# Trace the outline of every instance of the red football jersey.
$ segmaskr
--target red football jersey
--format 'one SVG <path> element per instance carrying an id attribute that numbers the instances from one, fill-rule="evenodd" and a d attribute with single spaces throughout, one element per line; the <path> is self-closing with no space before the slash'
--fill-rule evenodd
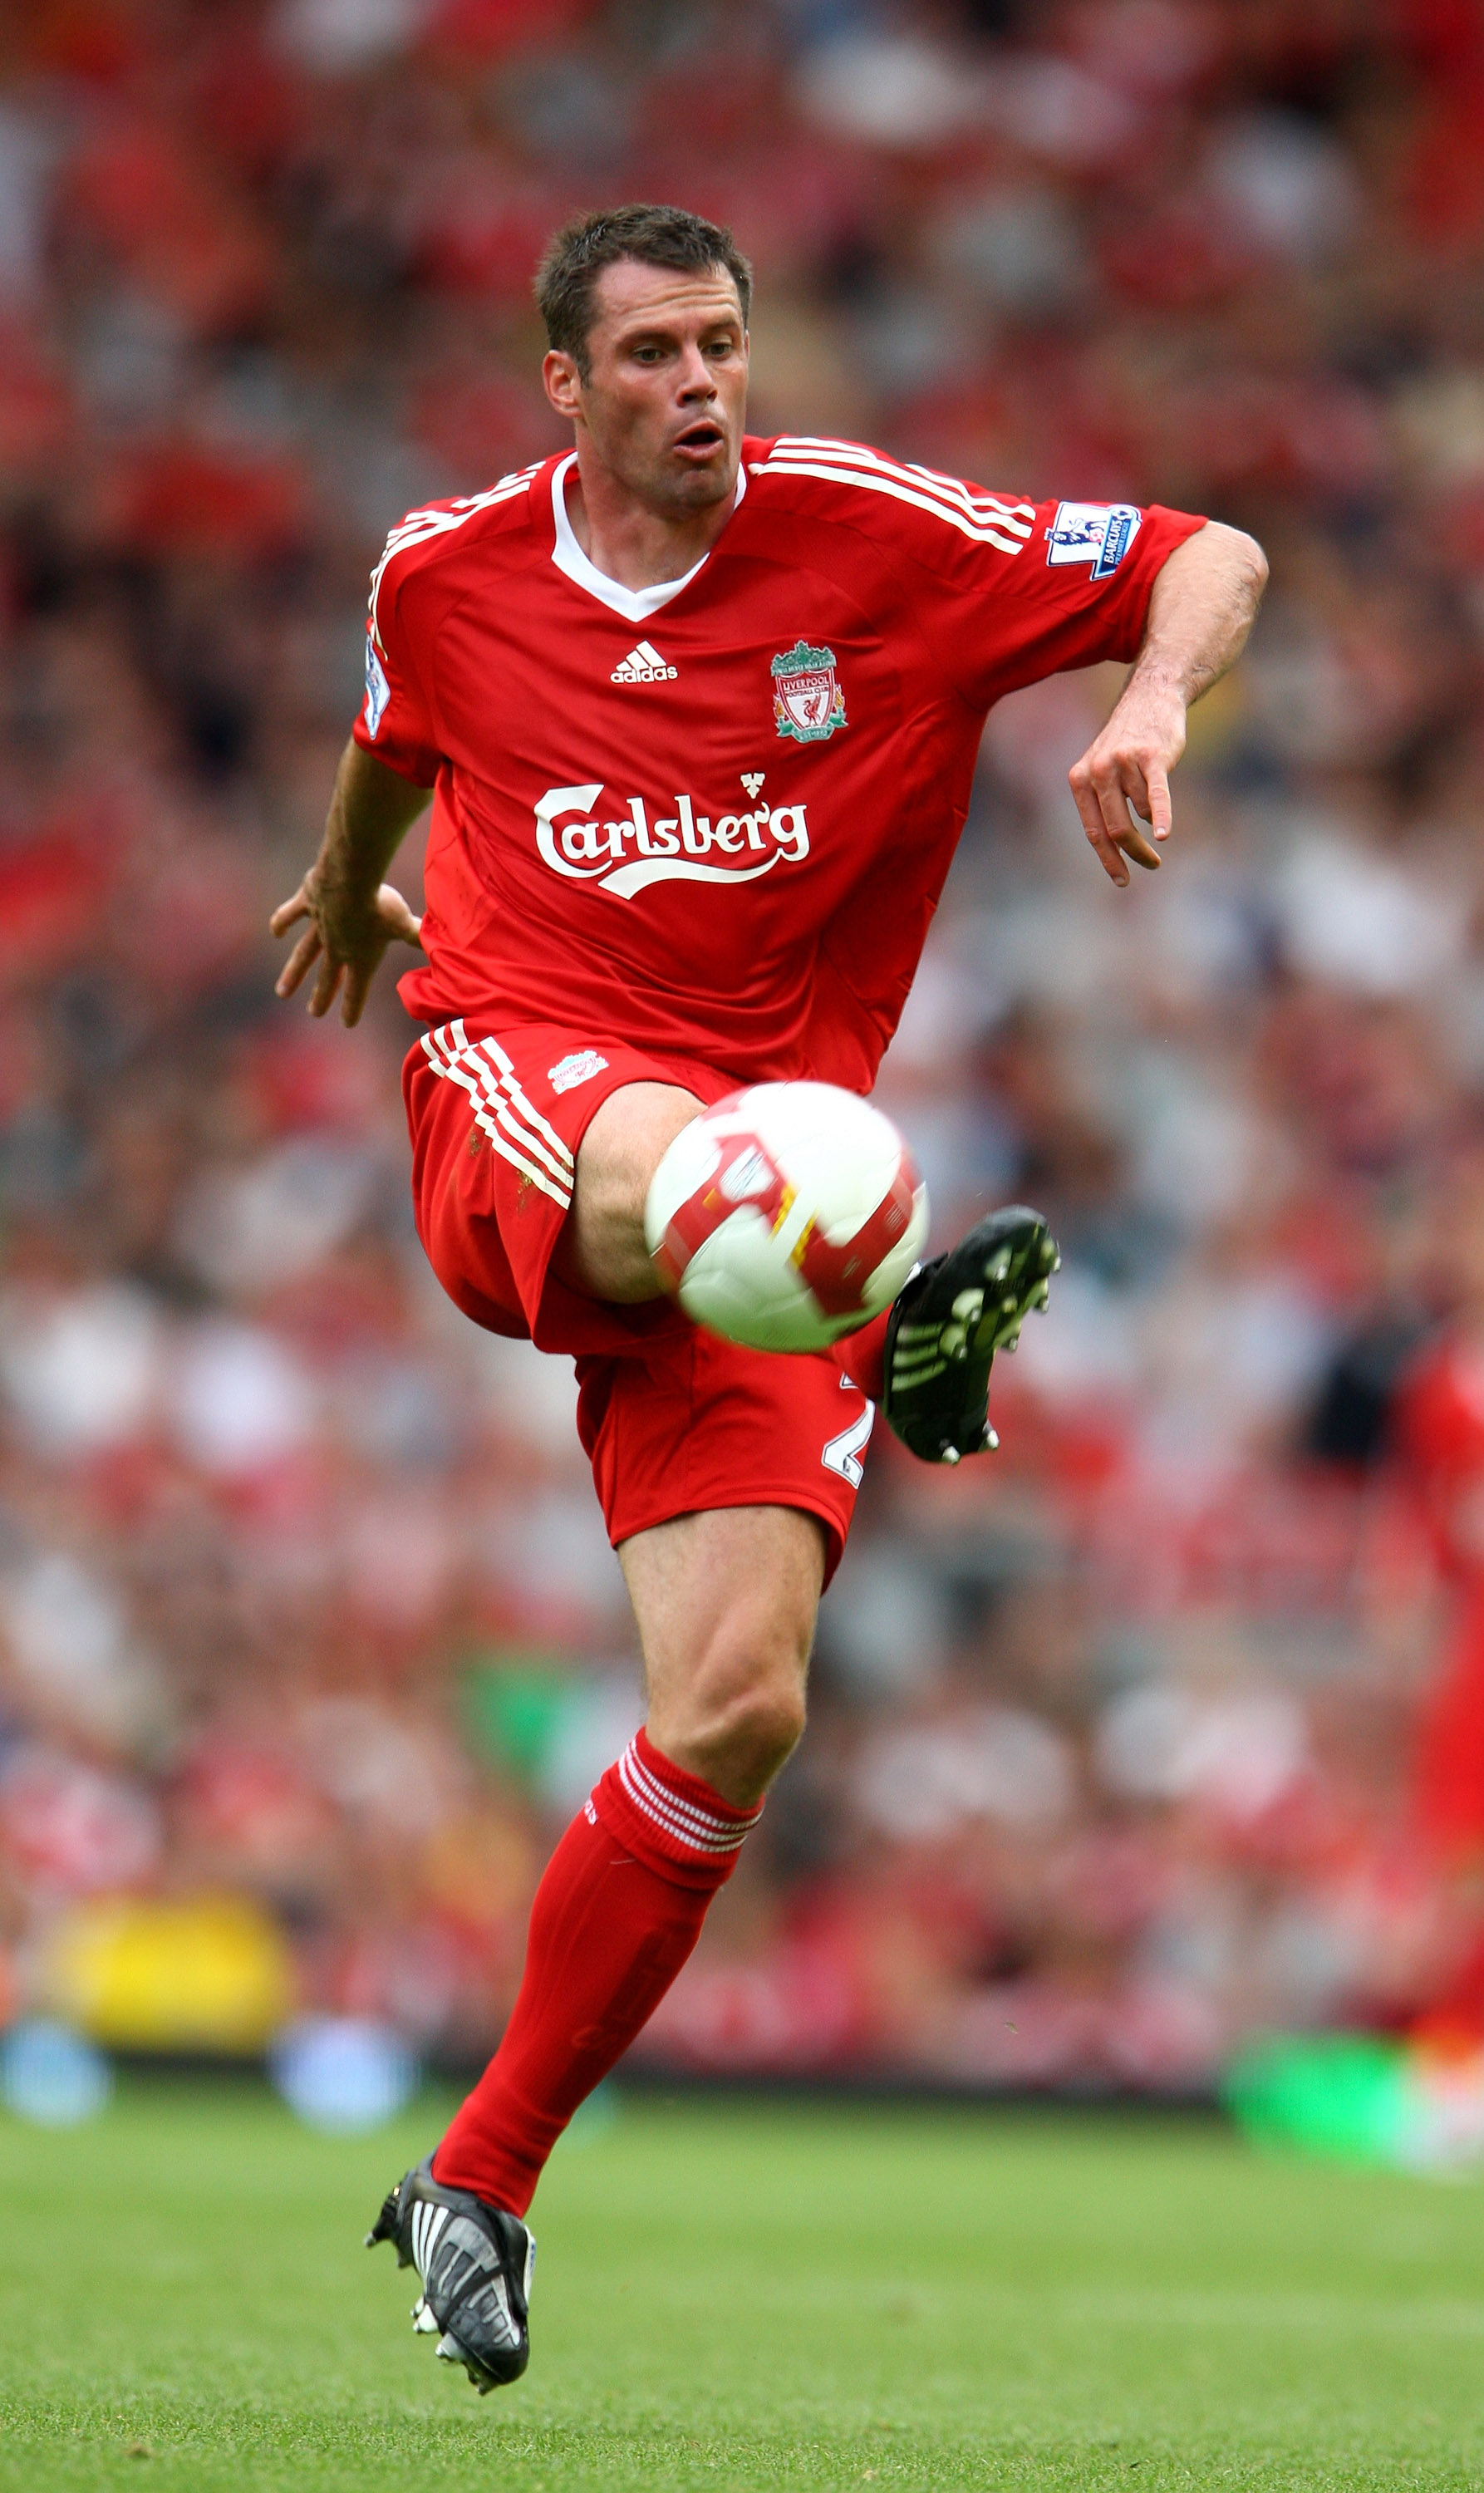
<path id="1" fill-rule="evenodd" d="M 681 581 L 635 592 L 604 578 L 577 545 L 565 500 L 570 452 L 468 497 L 412 512 L 393 530 L 372 580 L 366 703 L 353 732 L 364 748 L 436 793 L 427 858 L 426 966 L 401 978 L 400 994 L 418 1019 L 500 1028 L 529 1019 L 707 1064 L 743 1081 L 812 1075 L 866 1092 L 896 1025 L 963 825 L 986 710 L 1004 692 L 1060 670 L 1137 653 L 1154 575 L 1201 520 L 1158 508 L 1017 501 L 846 442 L 787 436 L 745 441 L 736 506 L 711 552 Z"/>

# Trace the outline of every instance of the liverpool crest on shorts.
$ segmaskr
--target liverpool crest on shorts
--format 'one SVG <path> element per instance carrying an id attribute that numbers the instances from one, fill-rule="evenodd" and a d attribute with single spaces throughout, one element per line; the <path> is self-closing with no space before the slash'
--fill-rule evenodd
<path id="1" fill-rule="evenodd" d="M 800 640 L 789 650 L 775 655 L 771 662 L 777 735 L 806 742 L 826 739 L 847 720 L 837 675 L 835 654 L 827 647 L 811 646 Z"/>

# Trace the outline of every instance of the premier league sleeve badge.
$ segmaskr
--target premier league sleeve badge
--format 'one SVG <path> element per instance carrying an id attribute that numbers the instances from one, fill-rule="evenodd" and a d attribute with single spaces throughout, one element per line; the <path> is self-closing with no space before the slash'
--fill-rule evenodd
<path id="1" fill-rule="evenodd" d="M 1119 504 L 1106 505 L 1061 502 L 1047 532 L 1047 560 L 1050 565 L 1088 563 L 1093 581 L 1110 577 L 1117 568 L 1139 532 L 1143 515 L 1136 506 Z"/>

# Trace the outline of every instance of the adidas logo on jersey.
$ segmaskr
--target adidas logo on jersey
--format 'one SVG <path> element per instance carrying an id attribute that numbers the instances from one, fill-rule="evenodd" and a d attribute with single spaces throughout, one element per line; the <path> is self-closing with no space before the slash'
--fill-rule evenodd
<path id="1" fill-rule="evenodd" d="M 614 684 L 639 684 L 674 679 L 678 672 L 675 667 L 667 663 L 651 644 L 642 640 L 611 673 L 610 679 Z"/>

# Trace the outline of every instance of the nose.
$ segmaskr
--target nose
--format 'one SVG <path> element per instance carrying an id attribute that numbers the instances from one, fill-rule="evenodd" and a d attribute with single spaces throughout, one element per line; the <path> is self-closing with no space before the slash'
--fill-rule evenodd
<path id="1" fill-rule="evenodd" d="M 697 346 L 693 345 L 687 351 L 681 363 L 678 375 L 678 394 L 682 401 L 689 403 L 698 400 L 709 400 L 717 395 L 714 375 Z"/>

